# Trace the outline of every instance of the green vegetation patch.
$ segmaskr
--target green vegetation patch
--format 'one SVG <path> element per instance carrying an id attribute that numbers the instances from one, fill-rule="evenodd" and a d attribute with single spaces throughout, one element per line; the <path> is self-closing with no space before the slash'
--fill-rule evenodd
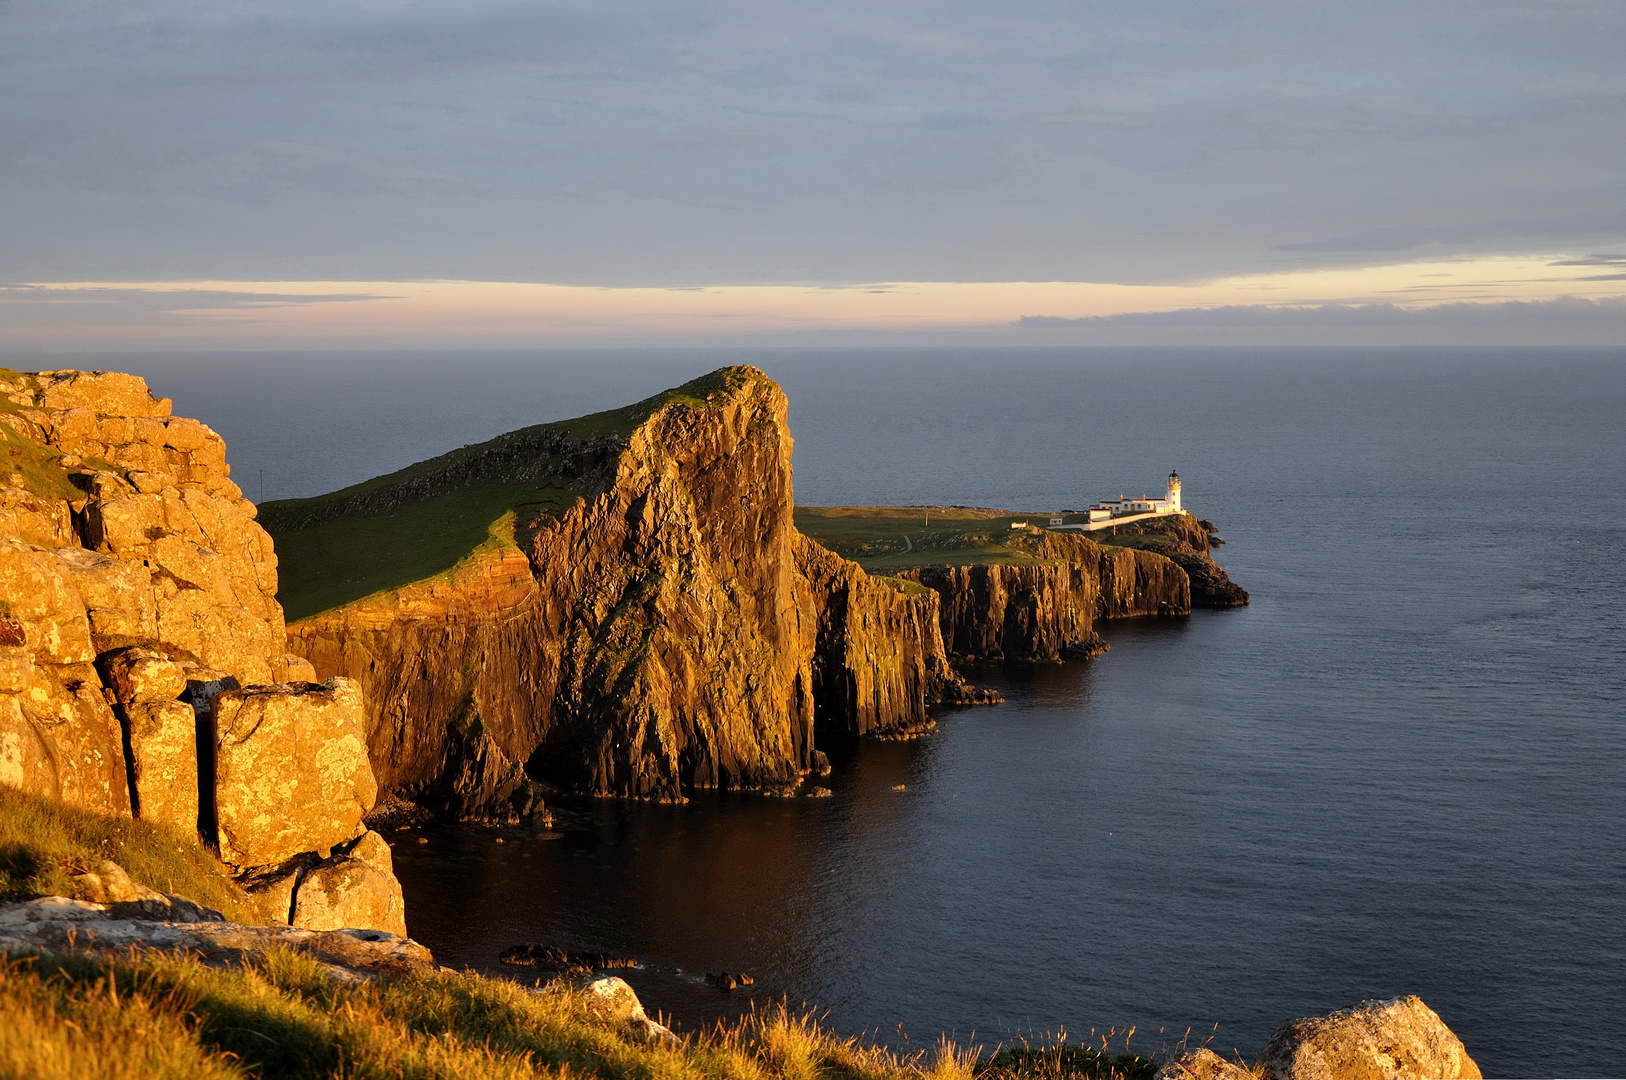
<path id="1" fill-rule="evenodd" d="M 0 425 L 0 481 L 21 487 L 33 494 L 49 500 L 70 499 L 84 495 L 70 482 L 68 473 L 61 463 L 62 456 L 58 451 L 16 432 L 4 425 Z M 89 462 L 86 468 L 111 468 L 102 462 Z M 21 477 L 21 484 L 14 484 L 10 479 L 13 475 Z"/>
<path id="2" fill-rule="evenodd" d="M 579 498 L 562 485 L 496 483 L 449 492 L 401 504 L 392 510 L 331 518 L 288 533 L 271 530 L 278 556 L 279 598 L 289 622 L 386 590 L 393 589 L 443 573 L 490 544 L 512 543 L 514 519 L 521 514 L 530 521 L 545 513 L 562 511 Z"/>
<path id="3" fill-rule="evenodd" d="M 1113 1054 L 1105 1048 L 1099 1050 L 1092 1047 L 1060 1043 L 1044 1047 L 1021 1046 L 1005 1050 L 977 1063 L 975 1073 L 979 1080 L 1064 1080 L 1069 1077 L 1081 1080 L 1153 1080 L 1158 1072 L 1154 1059 L 1127 1052 Z"/>
<path id="4" fill-rule="evenodd" d="M 764 376 L 749 369 L 729 367 L 627 407 L 560 422 L 519 429 L 329 494 L 306 499 L 269 502 L 260 508 L 260 522 L 273 537 L 279 561 L 279 599 L 290 622 L 447 572 L 488 544 L 512 543 L 580 502 L 576 483 L 594 468 L 607 468 L 631 434 L 661 407 L 674 404 L 698 410 Z"/>
<path id="5" fill-rule="evenodd" d="M 1037 554 L 1041 538 L 1031 529 L 1012 529 L 1013 524 L 1025 523 L 1042 528 L 1048 524 L 1050 514 L 1017 514 L 1003 510 L 956 507 L 796 507 L 795 524 L 800 531 L 831 550 L 875 572 L 947 565 L 1024 565 L 1052 561 Z"/>
<path id="6" fill-rule="evenodd" d="M 86 898 L 74 874 L 95 870 L 101 861 L 110 859 L 124 868 L 132 880 L 165 893 L 178 894 L 221 912 L 234 921 L 262 924 L 263 920 L 244 894 L 228 879 L 225 868 L 188 833 L 155 823 L 98 814 L 0 784 L 0 892 L 37 896 L 52 895 Z"/>

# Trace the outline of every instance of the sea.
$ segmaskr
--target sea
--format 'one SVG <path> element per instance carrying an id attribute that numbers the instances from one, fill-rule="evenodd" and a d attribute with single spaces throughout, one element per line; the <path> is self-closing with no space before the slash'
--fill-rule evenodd
<path id="1" fill-rule="evenodd" d="M 1620 1075 L 1626 1020 L 1626 351 L 1524 350 L 850 348 L 50 356 L 33 362 L 132 370 L 226 436 L 237 481 L 253 500 L 314 495 L 519 426 L 620 406 L 728 363 L 760 365 L 789 393 L 797 501 L 806 504 L 962 504 L 1042 513 L 1160 487 L 1177 468 L 1188 508 L 1219 528 L 1218 560 L 1253 597 L 1245 609 L 1104 624 L 1110 652 L 1086 662 L 969 671 L 1006 697 L 1003 706 L 942 711 L 936 733 L 913 743 L 868 745 L 835 765 L 829 798 L 784 800 L 725 793 L 674 806 L 560 799 L 554 830 L 443 825 L 392 836 L 412 932 L 444 963 L 534 979 L 496 962 L 503 947 L 529 941 L 637 957 L 626 978 L 681 1031 L 781 1001 L 809 1009 L 831 1029 L 903 1048 L 934 1046 L 941 1034 L 982 1047 L 1059 1037 L 1145 1052 L 1198 1044 L 1251 1058 L 1282 1022 L 1374 999 L 1419 994 L 1464 1041 L 1488 1077 Z M 721 971 L 750 973 L 752 986 L 724 995 L 702 977 Z"/>

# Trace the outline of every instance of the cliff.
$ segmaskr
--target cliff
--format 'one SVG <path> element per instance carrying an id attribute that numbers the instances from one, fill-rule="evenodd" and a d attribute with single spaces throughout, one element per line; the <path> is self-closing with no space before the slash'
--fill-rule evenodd
<path id="1" fill-rule="evenodd" d="M 290 627 L 290 646 L 322 671 L 357 679 L 370 703 L 367 739 L 384 789 L 466 817 L 507 817 L 535 803 L 526 774 L 572 789 L 628 797 L 678 800 L 688 788 L 789 786 L 818 765 L 816 742 L 918 725 L 938 684 L 954 684 L 936 629 L 935 596 L 912 586 L 879 582 L 799 536 L 792 521 L 790 443 L 783 392 L 754 368 L 729 368 L 621 411 L 518 432 L 318 501 L 268 506 L 280 546 L 307 552 L 321 535 L 324 564 L 343 559 L 347 537 L 369 535 L 394 520 L 405 530 L 425 505 L 455 497 L 483 505 L 485 539 L 442 569 L 418 548 L 401 553 L 434 574 L 338 604 Z"/>
<path id="2" fill-rule="evenodd" d="M 1021 538 L 1033 561 L 1023 564 L 990 563 L 900 570 L 899 575 L 928 587 L 940 595 L 940 632 L 950 655 L 959 660 L 1047 661 L 1093 656 L 1106 649 L 1094 629 L 1096 620 L 1149 615 L 1178 615 L 1190 612 L 1191 596 L 1188 576 L 1169 559 L 1151 552 L 1101 546 L 1077 534 L 1042 533 Z"/>
<path id="3" fill-rule="evenodd" d="M 1238 606 L 1249 599 L 1212 560 L 1208 550 L 1219 543 L 1211 525 L 1183 512 L 1088 534 L 1042 528 L 1032 523 L 1050 516 L 971 508 L 970 507 L 800 507 L 797 512 L 797 527 L 871 571 L 889 573 L 932 589 L 939 597 L 940 635 L 954 661 L 993 660 L 1039 662 L 1094 655 L 1106 648 L 1095 631 L 1098 620 L 1187 614 L 1194 607 Z"/>
<path id="4" fill-rule="evenodd" d="M 1199 519 L 1188 512 L 1116 527 L 1097 534 L 1105 544 L 1124 546 L 1166 557 L 1186 572 L 1190 583 L 1191 606 L 1198 608 L 1230 608 L 1249 604 L 1249 593 L 1233 583 L 1212 558 L 1211 549 L 1222 545 L 1213 523 Z"/>
<path id="5" fill-rule="evenodd" d="M 114 373 L 0 371 L 0 436 L 10 468 L 0 472 L 0 783 L 100 813 L 141 817 L 194 834 L 238 872 L 260 871 L 300 858 L 310 865 L 283 873 L 290 913 L 306 869 L 361 845 L 376 789 L 360 735 L 361 700 L 355 686 L 342 680 L 316 686 L 310 664 L 287 653 L 272 543 L 229 475 L 222 438 L 197 420 L 173 416 L 169 400 L 153 398 L 140 378 Z M 398 886 L 386 865 L 367 882 L 392 912 L 388 928 L 402 929 Z"/>

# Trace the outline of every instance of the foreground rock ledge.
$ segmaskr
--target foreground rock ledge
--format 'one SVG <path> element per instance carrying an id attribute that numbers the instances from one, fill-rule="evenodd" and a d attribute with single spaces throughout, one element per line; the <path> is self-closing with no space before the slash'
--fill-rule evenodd
<path id="1" fill-rule="evenodd" d="M 336 978 L 352 979 L 427 973 L 437 969 L 429 949 L 410 939 L 378 930 L 354 929 L 320 931 L 284 926 L 254 926 L 227 922 L 181 898 L 168 897 L 169 905 L 153 901 L 101 904 L 55 896 L 0 905 L 0 952 L 34 951 L 63 952 L 146 949 L 190 954 L 212 967 L 236 964 L 279 947 L 293 948 L 322 962 Z"/>

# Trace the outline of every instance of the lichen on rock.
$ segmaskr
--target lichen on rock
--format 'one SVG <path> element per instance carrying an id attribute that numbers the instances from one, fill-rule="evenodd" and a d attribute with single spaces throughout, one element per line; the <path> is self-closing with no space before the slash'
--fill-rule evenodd
<path id="1" fill-rule="evenodd" d="M 0 439 L 7 447 L 12 471 L 0 475 L 0 782 L 106 814 L 137 815 L 193 831 L 241 867 L 320 849 L 354 838 L 375 791 L 354 687 L 313 690 L 292 681 L 314 677 L 308 662 L 288 655 L 271 539 L 256 522 L 257 510 L 230 480 L 223 440 L 202 422 L 172 416 L 170 402 L 152 397 L 141 379 L 113 372 L 0 372 Z M 227 696 L 229 742 L 219 748 L 211 722 L 215 702 Z M 253 720 L 253 734 L 235 722 Z"/>

